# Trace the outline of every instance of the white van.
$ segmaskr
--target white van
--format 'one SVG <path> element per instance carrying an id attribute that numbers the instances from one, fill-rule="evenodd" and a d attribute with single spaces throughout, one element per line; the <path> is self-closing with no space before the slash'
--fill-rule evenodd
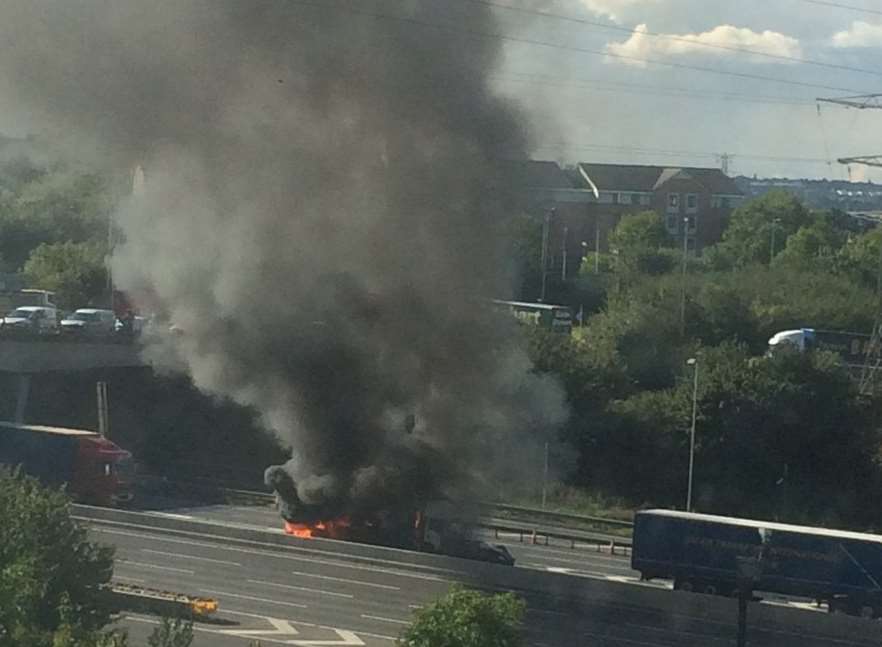
<path id="1" fill-rule="evenodd" d="M 58 330 L 57 310 L 53 307 L 45 306 L 23 306 L 17 308 L 6 315 L 2 322 L 4 332 L 12 332 L 45 335 L 55 334 Z"/>

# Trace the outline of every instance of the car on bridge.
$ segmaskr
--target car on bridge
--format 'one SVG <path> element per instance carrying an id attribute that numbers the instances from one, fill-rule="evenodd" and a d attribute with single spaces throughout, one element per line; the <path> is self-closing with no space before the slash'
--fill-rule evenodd
<path id="1" fill-rule="evenodd" d="M 2 329 L 5 334 L 41 335 L 49 335 L 57 333 L 58 329 L 57 311 L 54 307 L 44 306 L 22 306 L 8 313 L 2 320 Z"/>
<path id="2" fill-rule="evenodd" d="M 111 310 L 84 308 L 76 311 L 60 322 L 62 335 L 76 336 L 97 337 L 110 336 L 114 331 L 116 320 L 115 313 Z"/>

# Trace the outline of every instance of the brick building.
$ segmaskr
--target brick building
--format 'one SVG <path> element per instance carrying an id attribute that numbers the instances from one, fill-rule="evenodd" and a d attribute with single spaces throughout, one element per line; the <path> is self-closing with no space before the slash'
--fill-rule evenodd
<path id="1" fill-rule="evenodd" d="M 663 217 L 669 234 L 682 244 L 684 236 L 689 249 L 700 253 L 702 249 L 719 241 L 732 210 L 741 202 L 743 195 L 733 180 L 715 168 L 672 167 L 637 165 L 579 163 L 570 176 L 574 183 L 581 181 L 597 198 L 594 203 L 586 206 L 585 214 L 588 221 L 582 229 L 591 235 L 587 240 L 592 249 L 598 241 L 601 250 L 607 250 L 607 236 L 624 214 L 653 210 Z"/>
<path id="2" fill-rule="evenodd" d="M 535 218 L 538 227 L 542 227 L 544 221 L 548 219 L 548 271 L 558 275 L 577 272 L 583 252 L 581 242 L 587 239 L 590 206 L 596 202 L 596 196 L 587 184 L 561 169 L 554 161 L 531 161 L 506 162 L 506 178 L 518 192 L 521 209 Z M 564 262 L 563 249 L 566 249 L 566 268 Z"/>

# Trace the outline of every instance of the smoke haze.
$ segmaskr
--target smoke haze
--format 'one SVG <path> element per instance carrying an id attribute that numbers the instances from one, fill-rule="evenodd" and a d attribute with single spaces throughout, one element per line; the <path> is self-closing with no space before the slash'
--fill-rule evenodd
<path id="1" fill-rule="evenodd" d="M 492 12 L 481 4 L 462 9 L 431 0 L 384 2 L 193 0 L 4 0 L 0 12 L 0 90 L 51 130 L 75 141 L 81 152 L 120 168 L 144 167 L 146 181 L 117 217 L 126 242 L 113 255 L 113 276 L 121 289 L 152 296 L 182 332 L 148 350 L 157 362 L 185 367 L 198 387 L 256 409 L 265 425 L 293 449 L 284 473 L 269 471 L 268 481 L 289 480 L 292 515 L 321 518 L 470 484 L 498 481 L 504 471 L 516 472 L 565 415 L 559 387 L 534 374 L 514 335 L 484 310 L 485 299 L 509 294 L 503 233 L 513 206 L 500 170 L 500 159 L 528 155 L 529 135 L 517 110 L 491 93 L 487 80 L 500 58 L 499 42 L 430 28 L 418 23 L 467 24 L 478 32 L 498 31 Z"/>

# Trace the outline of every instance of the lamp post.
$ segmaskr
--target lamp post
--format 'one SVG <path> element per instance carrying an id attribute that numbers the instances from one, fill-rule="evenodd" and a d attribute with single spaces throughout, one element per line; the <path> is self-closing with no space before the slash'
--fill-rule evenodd
<path id="1" fill-rule="evenodd" d="M 683 217 L 683 248 L 682 265 L 681 288 L 680 329 L 681 336 L 685 336 L 685 320 L 686 298 L 686 284 L 687 266 L 688 244 L 688 234 L 689 216 Z"/>
<path id="2" fill-rule="evenodd" d="M 692 507 L 692 497 L 693 485 L 694 463 L 695 440 L 697 407 L 698 379 L 698 373 L 699 367 L 697 358 L 691 358 L 687 360 L 687 364 L 693 367 L 693 386 L 692 407 L 689 460 L 688 479 L 686 506 L 686 511 L 691 513 Z"/>
<path id="3" fill-rule="evenodd" d="M 538 301 L 541 303 L 545 301 L 546 294 L 547 274 L 548 247 L 550 235 L 551 222 L 556 210 L 552 207 L 545 215 L 543 223 L 542 236 L 541 263 L 541 289 Z"/>

